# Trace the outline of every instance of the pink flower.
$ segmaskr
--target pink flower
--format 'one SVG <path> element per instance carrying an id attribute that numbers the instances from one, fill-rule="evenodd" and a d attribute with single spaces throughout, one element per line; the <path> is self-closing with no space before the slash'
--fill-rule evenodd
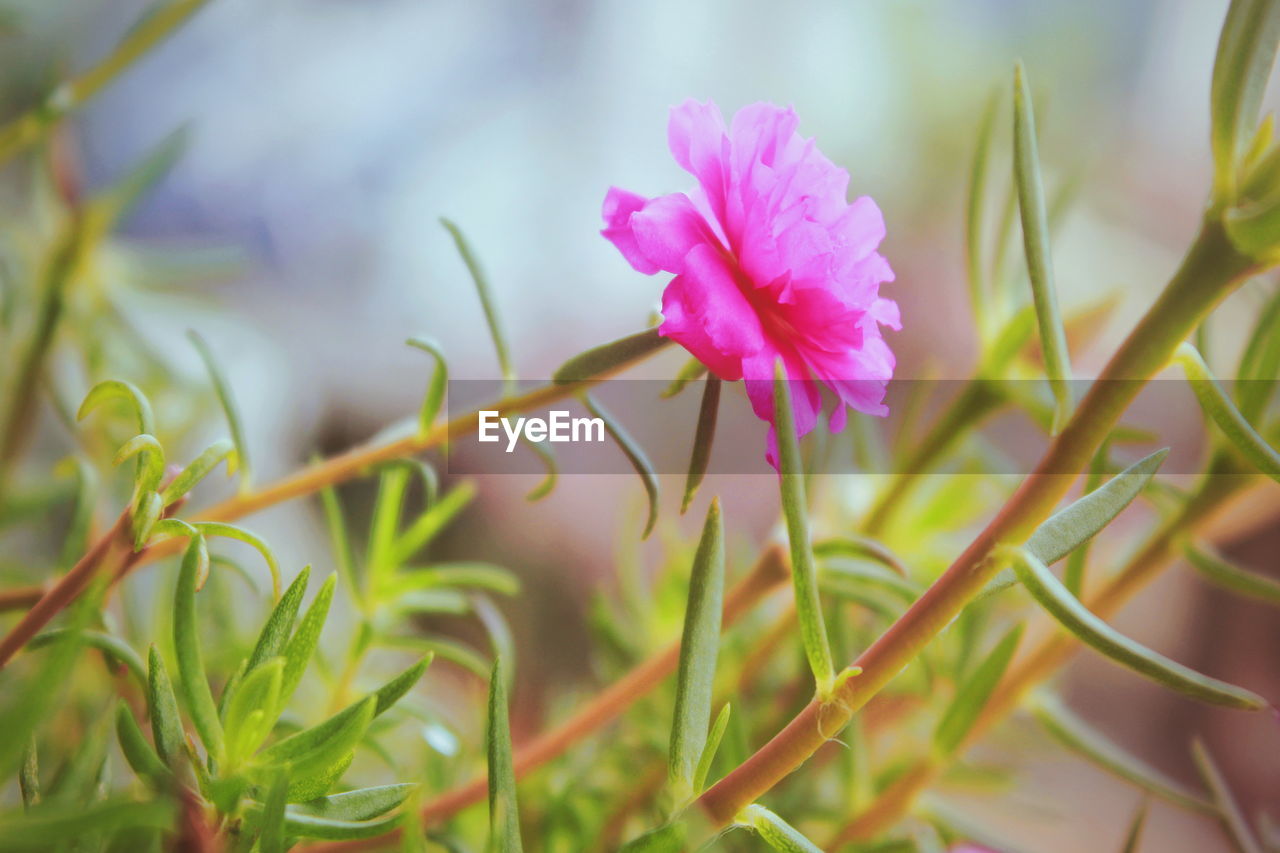
<path id="1" fill-rule="evenodd" d="M 680 343 L 722 380 L 743 380 L 755 414 L 771 424 L 766 457 L 776 466 L 776 434 L 772 396 L 774 365 L 781 358 L 792 386 L 797 432 L 801 436 L 813 429 L 823 403 L 816 382 L 824 383 L 837 397 L 829 422 L 833 433 L 844 428 L 847 406 L 868 414 L 888 414 L 882 398 L 896 363 L 879 327 L 901 328 L 897 303 L 879 296 L 879 285 L 893 280 L 892 268 L 876 250 L 886 233 L 881 213 L 869 196 L 846 202 L 848 175 L 798 134 L 795 111 L 760 102 L 740 109 L 727 129 L 717 106 L 689 101 L 672 109 L 668 129 L 669 148 L 677 162 L 698 180 L 689 193 L 673 193 L 650 199 L 612 187 L 603 202 L 604 235 L 637 270 L 648 275 L 663 271 L 675 274 L 663 293 L 661 334 Z"/>

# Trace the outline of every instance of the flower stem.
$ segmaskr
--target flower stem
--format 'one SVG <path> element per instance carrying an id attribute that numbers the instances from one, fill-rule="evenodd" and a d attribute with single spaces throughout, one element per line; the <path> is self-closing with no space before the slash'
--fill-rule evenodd
<path id="1" fill-rule="evenodd" d="M 1055 438 L 1038 465 L 992 521 L 952 565 L 855 663 L 863 673 L 844 682 L 830 702 L 812 702 L 769 742 L 703 795 L 700 801 L 713 820 L 724 824 L 787 776 L 847 723 L 852 715 L 902 670 L 968 603 L 994 575 L 998 567 L 989 557 L 996 545 L 1023 543 L 1067 492 L 1075 478 L 1070 472 L 1083 472 L 1094 452 L 1147 381 L 1165 365 L 1176 347 L 1226 294 L 1255 271 L 1255 262 L 1235 251 L 1218 222 L 1207 219 L 1178 271 L 1096 380 L 1063 431 Z"/>

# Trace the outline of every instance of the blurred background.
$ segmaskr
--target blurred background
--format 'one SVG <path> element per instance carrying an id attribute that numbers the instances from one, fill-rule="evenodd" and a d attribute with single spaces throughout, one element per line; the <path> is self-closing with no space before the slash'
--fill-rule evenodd
<path id="1" fill-rule="evenodd" d="M 242 406 L 261 483 L 366 439 L 417 408 L 429 365 L 402 340 L 423 333 L 440 340 L 457 378 L 490 379 L 498 374 L 480 306 L 439 216 L 462 226 L 490 276 L 522 377 L 541 378 L 572 353 L 646 326 L 665 281 L 636 274 L 598 234 L 600 202 L 611 184 L 650 196 L 690 186 L 665 149 L 667 108 L 689 97 L 714 99 L 727 114 L 757 99 L 795 106 L 804 133 L 851 173 L 851 193 L 873 195 L 884 212 L 896 282 L 882 291 L 901 304 L 905 331 L 890 336 L 902 378 L 966 377 L 976 353 L 964 282 L 963 195 L 979 117 L 992 92 L 1009 84 L 1014 59 L 1023 58 L 1040 99 L 1041 153 L 1051 188 L 1078 180 L 1078 194 L 1054 247 L 1061 301 L 1070 308 L 1114 294 L 1120 299 L 1086 352 L 1073 353 L 1077 375 L 1088 378 L 1164 282 L 1196 227 L 1210 173 L 1207 133 L 1210 71 L 1226 0 L 924 0 L 778 3 L 734 0 L 592 3 L 579 0 L 216 0 L 68 124 L 67 150 L 87 194 L 116 182 L 177 128 L 188 132 L 184 155 L 119 228 L 99 271 L 137 336 L 202 383 L 201 367 L 181 335 L 196 327 L 221 356 Z M 537 477 L 482 477 L 477 507 L 449 534 L 445 554 L 508 564 L 524 577 L 527 593 L 509 613 L 525 651 L 517 694 L 516 737 L 540 726 L 547 692 L 585 677 L 586 601 L 614 578 L 617 542 L 632 536 L 643 507 L 633 476 L 575 475 L 536 505 L 522 498 Z M 1273 720 L 1204 711 L 1086 655 L 1068 673 L 1070 702 L 1094 723 L 1176 778 L 1193 778 L 1184 746 L 1191 732 L 1205 735 L 1251 808 L 1280 802 L 1280 734 Z M 1280 624 L 1264 607 L 1208 591 L 1176 568 L 1124 614 L 1118 626 L 1190 665 L 1280 697 Z M 13 115 L 112 48 L 146 7 L 142 2 L 0 2 L 0 106 Z M 1080 850 L 1118 842 L 1137 793 L 1057 753 L 1036 764 L 1024 785 L 1055 814 L 1031 815 L 1017 802 L 983 806 L 1034 850 Z M 734 537 L 756 543 L 771 535 L 777 495 L 769 479 L 724 477 L 703 488 L 724 494 Z M 299 502 L 252 519 L 289 564 L 320 560 L 316 507 Z M 1145 850 L 1215 850 L 1223 841 L 1207 822 L 1156 805 Z M 1247 285 L 1213 319 L 1211 353 L 1226 369 L 1269 285 Z M 1229 551 L 1259 571 L 1277 572 L 1280 535 L 1255 524 Z M 662 524 L 691 532 L 694 520 L 677 517 L 678 479 L 671 476 Z M 1007 183 L 1007 117 L 1001 115 L 993 185 Z M 669 377 L 682 360 L 671 352 L 641 374 Z M 1195 421 L 1170 440 L 1198 441 Z M 358 506 L 370 493 L 358 485 L 344 492 Z M 211 418 L 208 439 L 224 430 Z"/>

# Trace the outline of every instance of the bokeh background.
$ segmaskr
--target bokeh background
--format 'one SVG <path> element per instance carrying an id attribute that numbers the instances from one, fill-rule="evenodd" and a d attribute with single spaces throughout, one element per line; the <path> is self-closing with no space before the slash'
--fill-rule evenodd
<path id="1" fill-rule="evenodd" d="M 1078 178 L 1078 198 L 1054 248 L 1061 298 L 1069 307 L 1117 293 L 1120 301 L 1089 351 L 1076 354 L 1077 375 L 1087 377 L 1164 281 L 1196 226 L 1208 180 L 1207 109 L 1210 71 L 1226 0 L 924 0 L 773 3 L 735 0 L 593 3 L 575 0 L 217 0 L 69 124 L 72 155 L 88 192 L 112 184 L 177 127 L 190 133 L 185 155 L 120 229 L 107 275 L 149 283 L 124 297 L 133 328 L 200 382 L 200 367 L 180 335 L 196 326 L 221 355 L 244 409 L 260 480 L 288 473 L 312 455 L 346 448 L 415 410 L 426 376 L 425 361 L 401 342 L 423 332 L 441 341 L 458 378 L 493 379 L 497 369 L 479 305 L 438 216 L 461 224 L 490 275 L 522 377 L 544 378 L 565 356 L 646 325 L 664 282 L 637 274 L 598 236 L 600 200 L 611 183 L 651 195 L 689 185 L 665 149 L 666 110 L 687 97 L 712 98 L 728 113 L 756 99 L 795 105 L 803 131 L 852 174 L 852 192 L 876 197 L 889 224 L 885 252 L 898 274 L 886 291 L 903 306 L 904 332 L 892 336 L 901 378 L 964 377 L 975 353 L 963 275 L 962 197 L 978 119 L 988 97 L 1022 57 L 1040 96 L 1041 149 L 1051 187 Z M 635 527 L 641 500 L 633 477 L 568 475 L 551 498 L 527 504 L 532 477 L 482 477 L 479 505 L 445 544 L 456 556 L 500 561 L 522 574 L 529 592 L 511 614 L 525 651 L 517 701 L 516 734 L 536 726 L 546 693 L 582 677 L 586 664 L 584 607 L 593 588 L 611 582 L 617 540 Z M 1190 732 L 1206 735 L 1251 808 L 1280 802 L 1280 733 L 1273 721 L 1205 712 L 1085 655 L 1070 669 L 1068 697 L 1090 720 L 1176 778 L 1193 778 L 1184 745 Z M 1207 590 L 1176 569 L 1124 613 L 1120 626 L 1191 665 L 1280 697 L 1280 628 L 1272 612 Z M 34 102 L 64 72 L 80 70 L 111 48 L 144 9 L 144 3 L 31 0 L 0 4 L 0 105 L 8 113 Z M 995 818 L 1035 850 L 1081 850 L 1118 843 L 1138 795 L 1090 768 L 1053 754 L 1037 760 L 1021 796 L 994 806 Z M 713 480 L 741 539 L 763 540 L 774 522 L 777 495 L 767 479 Z M 314 507 L 289 505 L 253 519 L 289 564 L 315 560 L 319 529 Z M 1157 806 L 1144 850 L 1217 850 L 1221 837 L 1201 820 Z M 1227 366 L 1265 291 L 1255 284 L 1235 296 L 1213 320 L 1214 356 Z M 1280 542 L 1273 525 L 1251 523 L 1231 552 L 1258 570 L 1276 572 Z M 665 377 L 681 362 L 673 355 L 650 369 Z M 995 186 L 1006 182 L 1006 156 L 997 153 Z M 1051 815 L 1029 811 L 1030 800 L 1055 804 Z M 1191 422 L 1174 436 L 1196 441 Z"/>

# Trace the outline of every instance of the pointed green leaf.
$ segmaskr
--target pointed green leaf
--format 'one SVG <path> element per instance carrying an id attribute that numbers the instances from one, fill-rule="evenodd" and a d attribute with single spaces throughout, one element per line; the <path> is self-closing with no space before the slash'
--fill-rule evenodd
<path id="1" fill-rule="evenodd" d="M 774 404 L 782 507 L 788 533 L 797 614 L 805 653 L 816 682 L 818 694 L 823 697 L 829 695 L 834 685 L 835 673 L 820 603 L 816 568 L 812 549 L 803 471 L 793 411 L 790 387 L 782 362 L 778 361 L 775 366 L 774 387 Z"/>
<path id="2" fill-rule="evenodd" d="M 706 473 L 710 459 L 717 420 L 721 391 L 721 379 L 712 375 L 706 381 L 700 406 L 699 417 L 695 432 L 689 467 L 681 509 L 682 514 L 686 511 Z"/>
<path id="3" fill-rule="evenodd" d="M 298 804 L 293 810 L 297 813 L 331 820 L 350 821 L 366 821 L 380 816 L 400 806 L 418 786 L 414 784 L 393 784 L 357 789 L 324 797 Z"/>
<path id="4" fill-rule="evenodd" d="M 759 804 L 752 804 L 745 808 L 738 820 L 751 827 L 770 848 L 781 853 L 822 853 L 820 848 L 776 814 Z"/>
<path id="5" fill-rule="evenodd" d="M 421 406 L 418 421 L 419 436 L 426 436 L 431 430 L 444 402 L 448 378 L 448 366 L 442 349 L 434 340 L 422 337 L 411 337 L 405 343 L 427 353 L 434 358 L 436 364 Z"/>
<path id="6" fill-rule="evenodd" d="M 221 440 L 209 446 L 175 477 L 165 488 L 162 493 L 163 502 L 166 507 L 186 494 L 234 452 L 234 446 L 231 441 Z"/>
<path id="7" fill-rule="evenodd" d="M 296 630 L 286 644 L 282 653 L 285 660 L 279 696 L 280 707 L 291 698 L 314 653 L 331 604 L 336 580 L 336 575 L 330 575 L 321 586 L 315 598 L 300 621 Z"/>
<path id="8" fill-rule="evenodd" d="M 164 510 L 163 497 L 155 491 L 141 493 L 130 520 L 134 552 L 141 551 L 145 546 Z"/>
<path id="9" fill-rule="evenodd" d="M 463 480 L 443 495 L 440 500 L 429 507 L 409 526 L 396 542 L 389 558 L 394 565 L 404 565 L 422 548 L 435 538 L 443 528 L 456 518 L 475 496 L 476 491 L 474 483 L 469 480 Z"/>
<path id="10" fill-rule="evenodd" d="M 669 399 L 676 396 L 690 383 L 700 378 L 707 373 L 707 366 L 696 358 L 692 358 L 685 363 L 672 381 L 660 394 L 661 399 Z"/>
<path id="11" fill-rule="evenodd" d="M 182 561 L 174 601 L 173 615 L 174 647 L 177 655 L 178 687 L 196 730 L 211 756 L 221 756 L 223 749 L 223 732 L 206 674 L 200 645 L 195 602 L 197 579 L 203 572 L 201 566 L 207 567 L 208 559 L 203 535 L 191 539 Z"/>
<path id="12" fill-rule="evenodd" d="M 1232 0 L 1220 34 L 1211 87 L 1211 143 L 1215 164 L 1215 198 L 1227 204 L 1234 200 L 1236 192 L 1237 168 L 1242 150 L 1253 137 L 1264 92 L 1280 40 L 1280 4 L 1270 0 Z"/>
<path id="13" fill-rule="evenodd" d="M 1070 362 L 1065 333 L 1055 290 L 1046 207 L 1037 148 L 1034 112 L 1022 64 L 1017 63 L 1014 77 L 1014 174 L 1017 187 L 1027 265 L 1036 312 L 1045 367 L 1056 405 L 1051 433 L 1056 435 L 1065 424 L 1070 412 Z"/>
<path id="14" fill-rule="evenodd" d="M 986 176 L 996 115 L 999 103 L 999 93 L 993 93 L 990 97 L 979 125 L 978 135 L 970 170 L 966 211 L 966 255 L 971 306 L 979 326 L 983 327 L 986 320 L 987 281 L 982 246 L 983 226 L 986 215 Z"/>
<path id="15" fill-rule="evenodd" d="M 1244 417 L 1212 375 L 1199 353 L 1190 344 L 1184 343 L 1179 346 L 1175 358 L 1183 367 L 1194 392 L 1201 407 L 1242 455 L 1262 473 L 1280 483 L 1280 456 L 1253 427 Z"/>
<path id="16" fill-rule="evenodd" d="M 1088 556 L 1091 540 L 1086 540 L 1069 553 L 1063 575 L 1064 584 L 1073 595 L 1079 597 L 1083 594 L 1085 573 L 1088 563 Z M 1101 486 L 1107 470 L 1113 433 L 1102 444 L 1094 454 L 1082 490 L 1082 496 L 1086 496 L 1094 492 Z"/>
<path id="17" fill-rule="evenodd" d="M 1263 853 L 1263 847 L 1255 836 L 1242 808 L 1233 795 L 1224 777 L 1206 746 L 1197 737 L 1192 744 L 1192 757 L 1202 778 L 1212 794 L 1219 818 L 1227 832 L 1241 853 Z"/>
<path id="18" fill-rule="evenodd" d="M 150 404 L 145 395 L 131 383 L 119 380 L 106 380 L 96 384 L 88 393 L 81 404 L 76 416 L 77 420 L 83 420 L 89 413 L 109 400 L 124 399 L 129 402 L 138 423 L 139 433 L 154 435 L 156 431 L 154 417 Z"/>
<path id="19" fill-rule="evenodd" d="M 710 504 L 692 567 L 680 651 L 675 707 L 669 753 L 668 776 L 674 790 L 676 803 L 682 803 L 697 792 L 696 780 L 698 763 L 706 746 L 723 606 L 724 567 L 723 521 L 718 498 Z"/>
<path id="20" fill-rule="evenodd" d="M 375 717 L 383 713 L 403 697 L 421 677 L 432 659 L 428 655 L 369 695 L 313 727 L 300 731 L 268 747 L 259 754 L 258 760 L 263 764 L 280 764 L 294 761 L 323 746 L 329 741 L 336 737 L 335 733 L 346 727 L 359 712 L 366 699 L 374 699 L 373 713 Z"/>
<path id="21" fill-rule="evenodd" d="M 285 664 L 284 658 L 275 657 L 264 662 L 246 675 L 237 685 L 228 702 L 225 720 L 227 763 L 233 765 L 253 753 L 271 731 L 281 705 L 282 683 Z"/>
<path id="22" fill-rule="evenodd" d="M 235 467 L 239 474 L 239 486 L 242 493 L 248 490 L 252 484 L 252 465 L 239 408 L 227 378 L 205 340 L 194 330 L 188 330 L 187 336 L 199 354 L 208 374 L 230 432 L 234 450 Z"/>
<path id="23" fill-rule="evenodd" d="M 493 295 L 483 270 L 469 244 L 459 228 L 450 220 L 442 218 L 441 223 L 449 232 L 453 239 L 456 247 L 470 274 L 482 307 L 495 350 L 501 375 L 506 385 L 514 382 L 515 374 L 506 337 Z"/>
<path id="24" fill-rule="evenodd" d="M 304 802 L 325 795 L 337 782 L 350 764 L 356 747 L 364 737 L 375 714 L 376 700 L 374 696 L 368 696 L 354 707 L 354 712 L 346 717 L 340 726 L 333 729 L 330 736 L 311 750 L 291 759 L 287 765 L 290 776 L 287 795 L 289 802 Z"/>
<path id="25" fill-rule="evenodd" d="M 246 671 L 251 671 L 268 659 L 281 654 L 290 635 L 308 585 L 311 567 L 306 565 L 297 576 L 276 604 L 262 629 L 246 666 Z"/>
<path id="26" fill-rule="evenodd" d="M 487 734 L 486 738 L 488 762 L 489 836 L 487 849 L 492 853 L 518 853 L 522 850 L 516 789 L 508 715 L 506 675 L 503 671 L 503 659 L 499 656 L 495 660 L 490 679 Z"/>
<path id="27" fill-rule="evenodd" d="M 168 768 L 145 737 L 127 704 L 122 699 L 116 709 L 116 731 L 121 750 L 128 763 L 135 773 L 155 788 L 160 789 L 171 776 Z"/>
<path id="28" fill-rule="evenodd" d="M 701 794 L 706 787 L 706 783 L 711 767 L 724 735 L 731 713 L 731 705 L 727 702 L 717 715 L 708 735 L 697 764 L 693 779 L 693 790 L 695 794 Z"/>
<path id="29" fill-rule="evenodd" d="M 286 839 L 292 834 L 286 825 L 286 807 L 289 782 L 288 774 L 281 771 L 274 774 L 268 787 L 262 808 L 258 841 L 258 853 L 283 853 L 288 847 Z"/>
<path id="30" fill-rule="evenodd" d="M 1066 590 L 1044 563 L 1026 549 L 1008 549 L 1007 556 L 1012 560 L 1018 578 L 1037 602 L 1065 628 L 1086 644 L 1129 669 L 1169 688 L 1201 701 L 1244 710 L 1257 710 L 1268 707 L 1266 701 L 1254 693 L 1194 671 L 1144 646 L 1116 631 L 1092 613 Z"/>
<path id="31" fill-rule="evenodd" d="M 165 667 L 156 647 L 152 645 L 149 651 L 148 706 L 153 738 L 159 756 L 166 766 L 172 766 L 185 757 L 186 736 L 182 724 L 174 691 Z"/>
<path id="32" fill-rule="evenodd" d="M 935 748 L 944 756 L 951 755 L 960 746 L 1007 669 L 1021 636 L 1023 626 L 1018 624 L 1008 631 L 961 685 L 935 730 L 934 739 Z"/>
<path id="33" fill-rule="evenodd" d="M 573 357 L 560 366 L 553 374 L 553 381 L 562 384 L 600 380 L 623 369 L 666 346 L 671 342 L 668 338 L 662 337 L 656 328 L 650 328 L 585 351 Z"/>
<path id="34" fill-rule="evenodd" d="M 1185 809 L 1203 813 L 1212 810 L 1212 806 L 1204 799 L 1125 750 L 1088 724 L 1053 697 L 1038 693 L 1030 704 L 1032 713 L 1050 735 L 1062 745 L 1119 778 L 1129 782 L 1153 795 Z"/>
<path id="35" fill-rule="evenodd" d="M 1138 809 L 1130 823 L 1122 853 L 1138 853 L 1148 810 L 1148 803 L 1145 798 L 1140 804 Z"/>
<path id="36" fill-rule="evenodd" d="M 368 570 L 375 579 L 374 584 L 378 584 L 383 576 L 397 565 L 389 560 L 392 549 L 399 527 L 410 474 L 409 470 L 402 466 L 383 468 L 379 478 L 379 485 L 372 515 L 366 559 Z"/>
<path id="37" fill-rule="evenodd" d="M 623 453 L 641 480 L 648 498 L 648 515 L 641 539 L 646 538 L 652 530 L 656 522 L 658 511 L 659 489 L 657 475 L 643 450 L 614 418 L 596 401 L 589 394 L 583 393 L 580 397 L 585 408 L 595 417 L 603 421 L 605 429 Z"/>
<path id="38" fill-rule="evenodd" d="M 1191 565 L 1208 581 L 1219 587 L 1248 596 L 1273 605 L 1280 606 L 1280 581 L 1239 568 L 1228 561 L 1208 544 L 1200 543 L 1186 546 L 1184 553 Z"/>

